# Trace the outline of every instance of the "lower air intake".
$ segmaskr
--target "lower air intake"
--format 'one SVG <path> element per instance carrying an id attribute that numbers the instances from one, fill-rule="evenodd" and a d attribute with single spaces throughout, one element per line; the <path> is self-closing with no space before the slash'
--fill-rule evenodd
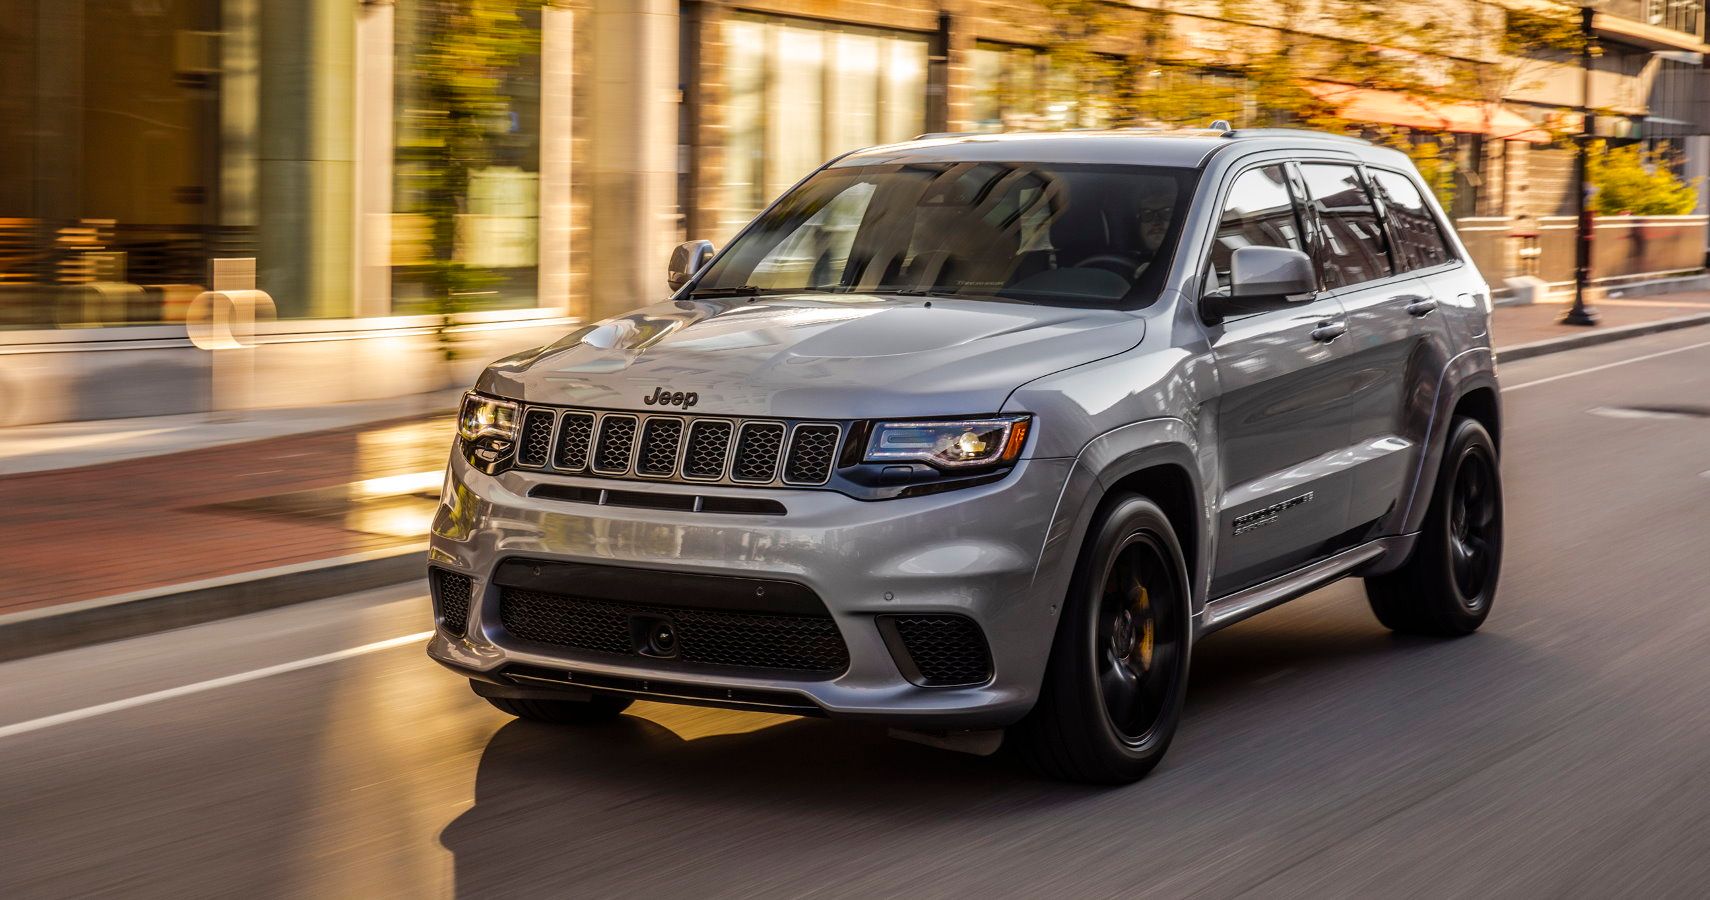
<path id="1" fill-rule="evenodd" d="M 430 589 L 436 616 L 440 625 L 447 633 L 462 637 L 467 631 L 469 609 L 472 601 L 472 581 L 467 575 L 433 568 L 430 572 Z"/>
<path id="2" fill-rule="evenodd" d="M 828 616 L 785 615 L 642 605 L 503 587 L 500 596 L 500 620 L 511 637 L 529 642 L 641 659 L 635 621 L 664 621 L 673 625 L 679 647 L 674 662 L 810 673 L 830 677 L 848 667 L 848 651 L 833 620 Z M 649 658 L 650 664 L 671 663 Z"/>
<path id="3" fill-rule="evenodd" d="M 922 614 L 879 617 L 881 632 L 904 674 L 916 684 L 935 687 L 982 685 L 992 677 L 992 663 L 987 643 L 979 626 L 969 618 L 963 616 Z"/>

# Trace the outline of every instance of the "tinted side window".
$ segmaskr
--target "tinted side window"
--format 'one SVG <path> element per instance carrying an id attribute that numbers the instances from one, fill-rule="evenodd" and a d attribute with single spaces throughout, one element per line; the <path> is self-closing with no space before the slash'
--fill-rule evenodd
<path id="1" fill-rule="evenodd" d="M 1278 165 L 1246 170 L 1233 182 L 1224 204 L 1210 256 L 1210 266 L 1217 284 L 1206 284 L 1208 291 L 1229 286 L 1230 261 L 1234 250 L 1246 246 L 1271 246 L 1305 251 L 1295 210 L 1283 168 Z"/>
<path id="2" fill-rule="evenodd" d="M 1320 248 L 1319 263 L 1325 287 L 1332 288 L 1354 285 L 1393 274 L 1393 269 L 1375 207 L 1355 168 L 1347 165 L 1303 163 L 1300 167 L 1315 214 Z"/>
<path id="3" fill-rule="evenodd" d="M 1384 206 L 1394 237 L 1397 262 L 1408 270 L 1425 268 L 1448 262 L 1452 257 L 1448 243 L 1417 186 L 1403 174 L 1371 169 L 1373 184 Z"/>

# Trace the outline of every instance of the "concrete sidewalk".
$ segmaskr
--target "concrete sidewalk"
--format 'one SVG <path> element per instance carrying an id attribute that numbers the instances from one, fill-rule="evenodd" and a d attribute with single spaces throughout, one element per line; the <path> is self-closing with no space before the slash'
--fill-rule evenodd
<path id="1" fill-rule="evenodd" d="M 255 413 L 242 422 L 212 422 L 197 416 L 13 428 L 0 441 L 0 500 L 8 514 L 0 525 L 0 540 L 7 549 L 7 591 L 0 598 L 0 658 L 171 627 L 414 577 L 422 569 L 424 545 L 451 440 L 457 391 L 398 402 Z M 1710 320 L 1710 292 L 1642 300 L 1608 300 L 1598 305 L 1604 323 L 1594 329 L 1557 325 L 1564 307 L 1556 304 L 1497 308 L 1492 328 L 1500 356 L 1519 358 Z"/>

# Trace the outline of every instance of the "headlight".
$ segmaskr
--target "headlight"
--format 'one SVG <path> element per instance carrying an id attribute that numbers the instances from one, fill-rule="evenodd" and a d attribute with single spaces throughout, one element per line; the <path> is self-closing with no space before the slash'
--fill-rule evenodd
<path id="1" fill-rule="evenodd" d="M 518 427 L 518 407 L 516 403 L 470 392 L 465 395 L 458 423 L 458 434 L 467 457 L 471 463 L 491 471 L 501 461 L 510 455 L 515 445 Z"/>
<path id="2" fill-rule="evenodd" d="M 864 457 L 865 462 L 921 461 L 941 468 L 962 469 L 1011 463 L 1018 458 L 1025 442 L 1030 420 L 1026 415 L 958 420 L 879 422 L 874 425 Z"/>

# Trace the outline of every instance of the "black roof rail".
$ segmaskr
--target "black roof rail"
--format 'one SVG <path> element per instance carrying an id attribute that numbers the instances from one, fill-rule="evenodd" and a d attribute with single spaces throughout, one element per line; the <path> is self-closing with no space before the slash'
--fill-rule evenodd
<path id="1" fill-rule="evenodd" d="M 983 132 L 933 132 L 929 133 L 922 133 L 911 139 L 916 141 L 923 140 L 944 139 L 962 137 L 980 136 L 989 133 Z"/>
<path id="2" fill-rule="evenodd" d="M 1372 142 L 1362 138 L 1309 129 L 1278 127 L 1260 127 L 1258 128 L 1240 128 L 1222 132 L 1222 136 L 1226 138 L 1295 137 L 1322 139 L 1370 146 Z"/>

